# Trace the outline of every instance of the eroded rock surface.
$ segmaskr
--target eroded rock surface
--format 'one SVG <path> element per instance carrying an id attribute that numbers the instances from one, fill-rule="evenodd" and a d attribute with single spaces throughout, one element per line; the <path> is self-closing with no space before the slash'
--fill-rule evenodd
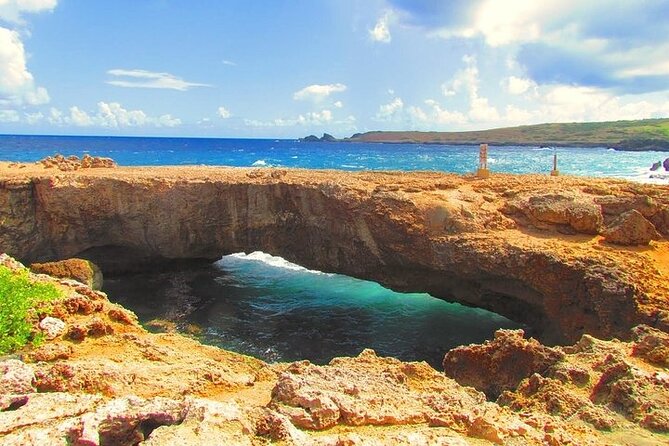
<path id="1" fill-rule="evenodd" d="M 103 283 L 103 277 L 99 267 L 89 260 L 73 258 L 54 262 L 38 263 L 34 263 L 29 266 L 32 272 L 46 274 L 54 277 L 74 279 L 96 290 L 101 290 Z"/>
<path id="2" fill-rule="evenodd" d="M 669 376 L 666 369 L 667 334 L 645 326 L 634 328 L 635 341 L 627 343 L 618 341 L 604 341 L 585 335 L 574 346 L 547 348 L 532 340 L 523 340 L 521 331 L 499 330 L 494 341 L 451 350 L 444 359 L 445 373 L 464 385 L 472 385 L 476 388 L 488 391 L 489 396 L 497 397 L 491 390 L 503 389 L 496 402 L 526 416 L 547 414 L 563 420 L 580 419 L 599 431 L 634 430 L 641 429 L 662 434 L 669 433 Z"/>
<path id="3" fill-rule="evenodd" d="M 628 336 L 628 329 L 642 322 L 667 331 L 669 318 L 665 303 L 669 290 L 669 188 L 617 181 L 560 177 L 495 175 L 487 180 L 437 173 L 334 172 L 273 169 L 238 169 L 214 167 L 178 167 L 91 169 L 55 173 L 36 165 L 20 169 L 0 165 L 0 248 L 26 261 L 39 261 L 84 256 L 117 271 L 140 268 L 175 259 L 217 259 L 227 253 L 261 250 L 311 268 L 373 280 L 400 291 L 426 291 L 437 297 L 488 309 L 532 326 L 544 342 L 575 342 L 583 332 L 603 337 Z M 664 238 L 651 242 L 644 251 L 602 243 L 604 231 L 617 217 L 634 209 Z M 622 227 L 623 237 L 630 231 Z"/>
<path id="4" fill-rule="evenodd" d="M 74 281 L 32 274 L 34 280 L 51 281 L 63 291 L 63 298 L 53 306 L 68 326 L 84 327 L 99 324 L 112 328 L 75 339 L 61 334 L 38 348 L 28 347 L 14 356 L 21 359 L 0 360 L 0 437 L 3 445 L 47 444 L 52 445 L 187 445 L 220 444 L 260 446 L 267 444 L 335 446 L 350 445 L 605 445 L 657 445 L 666 442 L 668 427 L 669 387 L 666 352 L 669 343 L 667 333 L 642 325 L 633 330 L 631 342 L 602 341 L 587 335 L 571 347 L 549 347 L 523 337 L 520 331 L 500 331 L 494 340 L 482 345 L 456 349 L 446 357 L 458 358 L 457 381 L 423 363 L 379 357 L 370 349 L 353 358 L 335 358 L 327 365 L 314 365 L 307 361 L 269 365 L 254 359 L 206 346 L 181 336 L 146 333 L 127 310 L 108 302 L 104 295 Z M 495 403 L 480 391 L 491 388 L 503 390 Z M 0 263 L 19 270 L 22 266 L 7 256 L 0 256 Z M 460 385 L 466 379 L 480 390 Z M 496 380 L 504 384 L 503 388 L 490 386 Z"/>

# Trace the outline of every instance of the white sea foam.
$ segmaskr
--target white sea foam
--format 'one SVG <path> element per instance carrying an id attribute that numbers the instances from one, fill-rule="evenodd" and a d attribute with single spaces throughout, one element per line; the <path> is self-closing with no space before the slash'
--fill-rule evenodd
<path id="1" fill-rule="evenodd" d="M 315 270 L 311 270 L 288 261 L 279 256 L 274 256 L 260 251 L 256 251 L 249 254 L 243 253 L 243 252 L 231 254 L 222 258 L 221 261 L 224 262 L 228 258 L 232 258 L 247 261 L 253 261 L 263 263 L 269 266 L 294 271 L 296 271 L 322 275 L 328 275 L 330 274 Z"/>
<path id="2" fill-rule="evenodd" d="M 251 166 L 267 166 L 267 162 L 265 160 L 259 159 L 261 160 L 257 160 L 251 164 L 253 165 Z"/>
<path id="3" fill-rule="evenodd" d="M 640 168 L 632 175 L 623 177 L 632 181 L 651 184 L 669 185 L 669 172 L 661 171 L 650 171 L 646 168 Z"/>

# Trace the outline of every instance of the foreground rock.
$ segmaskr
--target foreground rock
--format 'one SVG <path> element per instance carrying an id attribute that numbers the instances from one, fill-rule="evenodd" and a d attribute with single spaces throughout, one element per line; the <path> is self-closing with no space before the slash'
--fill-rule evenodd
<path id="1" fill-rule="evenodd" d="M 257 360 L 199 344 L 178 335 L 157 335 L 144 332 L 130 312 L 108 302 L 105 295 L 75 281 L 33 275 L 33 279 L 53 282 L 63 290 L 63 298 L 54 304 L 54 311 L 70 329 L 39 347 L 18 352 L 19 359 L 0 359 L 0 437 L 3 445 L 198 445 L 214 444 L 253 445 L 271 444 L 336 446 L 347 445 L 632 445 L 656 445 L 666 443 L 669 415 L 668 334 L 646 326 L 635 327 L 632 342 L 601 341 L 586 335 L 575 346 L 548 348 L 533 340 L 525 340 L 520 331 L 500 331 L 490 343 L 456 349 L 447 354 L 445 363 L 456 362 L 454 380 L 422 363 L 406 363 L 365 350 L 356 358 L 336 358 L 323 367 L 305 361 L 270 366 Z M 457 383 L 466 381 L 483 391 L 492 387 L 502 394 L 492 403 L 483 392 Z M 16 270 L 23 267 L 8 256 L 0 256 L 0 263 Z"/>
<path id="2" fill-rule="evenodd" d="M 60 172 L 34 165 L 21 169 L 0 165 L 0 248 L 26 261 L 46 261 L 76 256 L 94 260 L 104 270 L 142 269 L 173 259 L 218 259 L 223 254 L 261 250 L 314 269 L 374 280 L 397 290 L 428 292 L 437 297 L 488 309 L 532 326 L 545 342 L 575 342 L 584 332 L 603 337 L 627 337 L 630 328 L 642 322 L 669 331 L 669 314 L 666 303 L 669 290 L 669 188 L 618 181 L 562 177 L 495 175 L 488 180 L 436 173 L 347 172 L 205 167 L 178 167 L 94 169 Z M 646 229 L 637 237 L 638 224 L 617 224 L 618 219 L 632 210 L 641 214 Z M 606 238 L 645 245 L 642 250 L 602 242 Z"/>
<path id="3" fill-rule="evenodd" d="M 579 418 L 601 431 L 613 431 L 639 428 L 662 434 L 669 433 L 669 375 L 666 371 L 669 334 L 645 326 L 634 328 L 634 342 L 604 341 L 585 335 L 574 346 L 548 348 L 531 339 L 524 340 L 522 331 L 500 330 L 494 340 L 484 344 L 461 347 L 451 350 L 444 359 L 445 373 L 464 385 L 472 385 L 496 398 L 498 404 L 508 407 L 522 415 L 531 416 L 542 413 L 565 420 Z"/>

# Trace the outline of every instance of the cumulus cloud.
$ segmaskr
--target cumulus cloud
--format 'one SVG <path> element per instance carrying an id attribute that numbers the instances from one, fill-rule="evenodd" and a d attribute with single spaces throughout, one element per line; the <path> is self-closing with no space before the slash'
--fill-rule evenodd
<path id="1" fill-rule="evenodd" d="M 37 13 L 47 11 L 52 11 L 57 5 L 57 0 L 0 0 L 0 19 L 5 21 L 19 24 L 23 23 L 22 15 L 25 13 Z"/>
<path id="2" fill-rule="evenodd" d="M 120 87 L 129 88 L 171 89 L 181 91 L 186 91 L 195 87 L 210 87 L 210 85 L 201 83 L 189 82 L 172 74 L 163 72 L 155 72 L 138 69 L 111 69 L 106 73 L 118 79 L 108 80 L 108 84 Z"/>
<path id="3" fill-rule="evenodd" d="M 282 118 L 266 121 L 250 119 L 244 119 L 244 125 L 251 127 L 262 127 L 266 128 L 279 127 L 293 127 L 297 126 L 306 127 L 317 127 L 326 125 L 343 127 L 347 129 L 351 129 L 356 120 L 355 116 L 350 115 L 342 119 L 336 119 L 330 109 L 324 109 L 323 110 L 301 114 L 294 118 L 290 118 L 286 119 Z"/>
<path id="4" fill-rule="evenodd" d="M 467 120 L 466 116 L 462 113 L 458 111 L 451 111 L 443 108 L 436 100 L 429 99 L 424 102 L 428 109 L 426 110 L 420 107 L 414 106 L 409 107 L 408 110 L 409 115 L 414 123 L 422 124 L 426 124 L 429 126 L 440 126 L 456 124 L 464 124 Z"/>
<path id="5" fill-rule="evenodd" d="M 456 95 L 462 91 L 466 93 L 469 101 L 469 108 L 467 116 L 470 121 L 479 122 L 491 122 L 499 119 L 499 114 L 496 108 L 489 104 L 489 99 L 480 95 L 479 88 L 480 80 L 478 67 L 476 58 L 471 55 L 464 55 L 463 60 L 465 67 L 457 72 L 451 81 L 442 85 L 442 93 L 447 97 Z"/>
<path id="6" fill-rule="evenodd" d="M 389 25 L 394 16 L 390 10 L 385 13 L 379 18 L 377 22 L 373 28 L 369 30 L 369 35 L 372 41 L 384 43 L 390 43 L 392 39 L 391 33 L 390 32 Z"/>
<path id="7" fill-rule="evenodd" d="M 230 111 L 223 106 L 220 106 L 217 112 L 220 118 L 225 119 L 227 119 L 231 117 L 232 116 Z"/>
<path id="8" fill-rule="evenodd" d="M 509 76 L 508 78 L 504 79 L 501 83 L 507 92 L 513 95 L 520 95 L 532 90 L 536 89 L 537 85 L 533 80 L 526 78 L 522 78 L 514 76 Z"/>
<path id="9" fill-rule="evenodd" d="M 399 97 L 394 97 L 389 103 L 380 105 L 375 117 L 376 121 L 396 121 L 401 119 L 404 106 L 403 100 Z"/>
<path id="10" fill-rule="evenodd" d="M 101 101 L 97 105 L 97 109 L 95 113 L 89 113 L 76 106 L 70 107 L 67 114 L 54 107 L 51 108 L 47 117 L 48 122 L 54 125 L 71 125 L 81 127 L 88 127 L 92 126 L 110 128 L 145 127 L 173 127 L 181 125 L 181 120 L 169 114 L 154 117 L 147 115 L 143 110 L 128 110 L 121 106 L 121 104 L 114 102 L 109 103 Z"/>
<path id="11" fill-rule="evenodd" d="M 669 51 L 669 21 L 658 18 L 669 17 L 669 4 L 666 0 L 624 1 L 613 4 L 608 0 L 545 0 L 537 3 L 524 0 L 458 0 L 446 2 L 435 0 L 387 0 L 397 12 L 398 20 L 405 24 L 424 28 L 428 34 L 445 38 L 480 38 L 490 47 L 504 47 L 516 52 L 519 65 L 525 69 L 527 76 L 538 84 L 569 84 L 610 89 L 617 94 L 636 94 L 669 90 L 669 66 L 666 62 L 666 55 Z"/>
<path id="12" fill-rule="evenodd" d="M 294 93 L 293 98 L 295 100 L 311 100 L 317 102 L 319 102 L 330 96 L 331 94 L 346 91 L 347 87 L 346 85 L 339 83 L 333 84 L 316 84 L 310 85 Z"/>
<path id="13" fill-rule="evenodd" d="M 17 122 L 20 120 L 19 113 L 15 110 L 7 109 L 3 109 L 5 110 L 0 110 L 0 122 L 6 123 L 10 123 Z"/>
<path id="14" fill-rule="evenodd" d="M 28 104 L 29 105 L 37 105 L 44 104 L 49 102 L 49 96 L 46 89 L 35 85 L 33 76 L 27 68 L 26 63 L 26 56 L 23 44 L 18 33 L 16 31 L 0 27 L 0 102 L 18 105 Z"/>

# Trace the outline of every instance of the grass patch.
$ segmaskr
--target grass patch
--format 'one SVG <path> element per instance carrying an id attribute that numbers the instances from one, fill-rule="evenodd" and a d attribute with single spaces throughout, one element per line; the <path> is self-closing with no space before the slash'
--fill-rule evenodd
<path id="1" fill-rule="evenodd" d="M 6 267 L 0 265 L 0 354 L 10 353 L 24 346 L 29 342 L 36 344 L 41 341 L 41 336 L 33 334 L 31 319 L 36 317 L 39 310 L 45 310 L 45 304 L 59 297 L 60 293 L 53 284 L 32 282 L 29 278 L 28 270 L 13 271 Z"/>

